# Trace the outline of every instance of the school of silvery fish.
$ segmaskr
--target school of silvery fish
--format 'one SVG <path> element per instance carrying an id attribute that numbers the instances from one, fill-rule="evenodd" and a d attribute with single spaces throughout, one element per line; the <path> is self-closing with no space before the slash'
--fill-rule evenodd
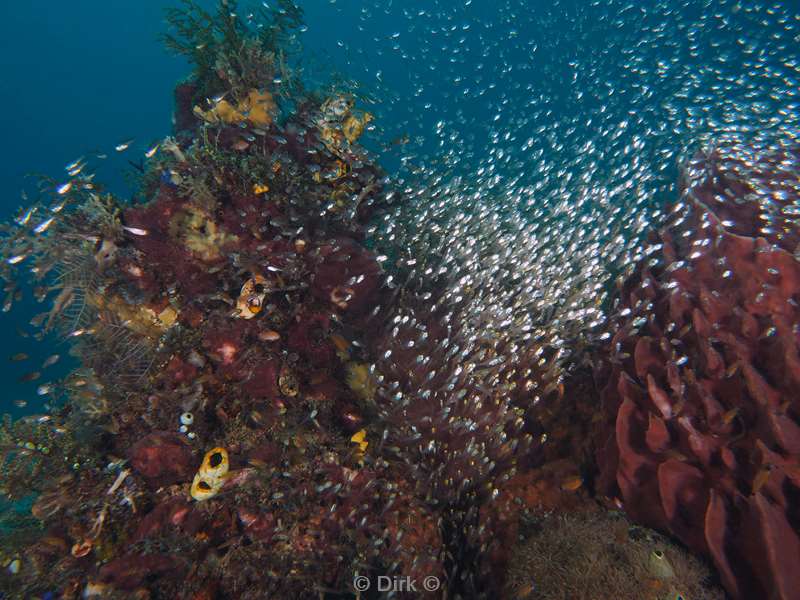
<path id="1" fill-rule="evenodd" d="M 2 546 L 3 586 L 20 597 L 369 598 L 353 587 L 354 576 L 401 575 L 438 584 L 417 594 L 430 598 L 555 597 L 547 582 L 526 581 L 517 543 L 548 523 L 546 514 L 621 511 L 638 524 L 655 529 L 646 564 L 613 566 L 641 581 L 643 598 L 691 598 L 750 597 L 795 598 L 800 585 L 800 400 L 800 271 L 798 260 L 800 193 L 800 10 L 784 4 L 731 1 L 553 3 L 544 7 L 503 0 L 491 7 L 381 3 L 351 7 L 331 2 L 332 17 L 369 35 L 369 48 L 342 37 L 331 57 L 357 84 L 313 88 L 284 64 L 284 54 L 307 29 L 296 6 L 285 0 L 251 15 L 224 0 L 208 15 L 189 2 L 172 14 L 174 48 L 193 61 L 194 77 L 176 88 L 175 135 L 143 151 L 141 204 L 127 204 L 101 191 L 85 158 L 68 164 L 66 179 L 42 183 L 42 199 L 3 231 L 7 309 L 21 296 L 18 273 L 31 273 L 48 308 L 32 325 L 67 338 L 82 366 L 63 380 L 38 386 L 39 395 L 52 397 L 50 413 L 5 424 L 0 439 L 7 479 L 0 490 L 14 500 L 33 491 L 35 524 Z M 582 590 L 563 585 L 562 597 L 623 597 L 612 577 Z M 674 541 L 713 565 L 715 575 L 707 577 Z M 114 151 L 137 152 L 135 140 L 125 140 Z M 623 546 L 630 535 L 604 527 Z"/>

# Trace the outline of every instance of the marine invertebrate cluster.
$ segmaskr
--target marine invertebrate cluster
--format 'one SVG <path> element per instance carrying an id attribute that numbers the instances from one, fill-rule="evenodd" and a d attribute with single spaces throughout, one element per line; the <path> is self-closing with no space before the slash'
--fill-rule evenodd
<path id="1" fill-rule="evenodd" d="M 619 498 L 631 518 L 670 533 L 694 550 L 711 557 L 728 592 L 735 598 L 768 597 L 792 599 L 800 588 L 796 559 L 800 548 L 797 503 L 800 483 L 800 408 L 796 394 L 800 380 L 797 333 L 800 322 L 798 299 L 800 268 L 796 255 L 799 232 L 795 215 L 800 179 L 796 148 L 755 148 L 725 142 L 693 159 L 685 169 L 680 200 L 673 206 L 667 226 L 651 241 L 651 256 L 621 288 L 610 346 L 610 374 L 604 394 L 605 423 L 599 440 L 600 490 Z"/>
<path id="2" fill-rule="evenodd" d="M 237 125 L 245 122 L 251 126 L 263 128 L 267 127 L 273 122 L 273 116 L 276 106 L 269 92 L 262 92 L 254 89 L 248 91 L 247 96 L 234 105 L 223 98 L 206 111 L 197 106 L 194 107 L 194 113 L 199 117 L 212 124 L 223 123 L 230 125 Z"/>
<path id="3" fill-rule="evenodd" d="M 364 230 L 375 209 L 388 202 L 382 173 L 356 141 L 366 121 L 348 124 L 347 153 L 329 151 L 323 139 L 328 133 L 312 125 L 325 110 L 323 98 L 301 97 L 285 112 L 276 105 L 273 73 L 285 67 L 245 26 L 229 14 L 233 3 L 221 2 L 224 14 L 211 33 L 217 63 L 237 66 L 236 77 L 212 77 L 201 63 L 188 85 L 220 98 L 210 109 L 181 117 L 186 129 L 149 152 L 139 204 L 128 204 L 98 190 L 82 163 L 70 166 L 68 184 L 43 187 L 44 202 L 24 211 L 3 240 L 3 276 L 15 282 L 15 270 L 31 268 L 45 286 L 39 297 L 53 307 L 34 322 L 61 331 L 82 363 L 80 370 L 52 388 L 53 416 L 44 417 L 40 426 L 63 440 L 56 460 L 39 441 L 9 442 L 6 457 L 24 456 L 17 470 L 42 482 L 34 513 L 42 530 L 32 531 L 12 590 L 22 597 L 57 589 L 64 597 L 156 593 L 189 598 L 213 587 L 229 593 L 258 589 L 286 597 L 318 597 L 322 588 L 347 592 L 357 569 L 435 571 L 438 564 L 425 548 L 436 536 L 420 527 L 434 518 L 401 484 L 408 477 L 403 464 L 392 465 L 378 456 L 364 398 L 370 380 L 362 372 L 354 391 L 345 383 L 353 362 L 365 362 L 368 352 L 356 331 L 386 294 L 385 275 L 374 254 L 363 246 Z M 75 438 L 96 440 L 79 452 L 68 449 Z M 9 476 L 6 492 L 22 490 L 24 484 Z M 194 12 L 184 18 L 199 23 L 209 15 Z M 230 53 L 261 44 L 261 52 Z M 265 27 L 276 37 L 279 19 Z M 184 100 L 177 110 L 193 110 Z M 184 581 L 191 562 L 193 578 Z"/>
<path id="4" fill-rule="evenodd" d="M 505 597 L 523 600 L 547 599 L 560 600 L 592 600 L 598 598 L 635 598 L 644 600 L 713 599 L 721 600 L 724 596 L 722 591 L 709 585 L 710 571 L 700 561 L 661 535 L 634 525 L 623 516 L 590 511 L 571 516 L 549 516 L 525 522 L 525 531 L 515 548 Z"/>

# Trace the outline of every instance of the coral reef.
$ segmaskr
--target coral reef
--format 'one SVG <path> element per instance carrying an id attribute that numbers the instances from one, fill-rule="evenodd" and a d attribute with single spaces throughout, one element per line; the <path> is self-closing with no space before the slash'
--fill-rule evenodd
<path id="1" fill-rule="evenodd" d="M 729 594 L 735 598 L 769 597 L 787 599 L 796 597 L 800 582 L 796 558 L 800 552 L 800 407 L 796 391 L 800 382 L 798 347 L 800 268 L 796 256 L 799 231 L 795 215 L 800 179 L 797 151 L 776 148 L 750 149 L 728 143 L 696 156 L 685 168 L 680 201 L 673 206 L 667 225 L 651 243 L 651 256 L 621 288 L 609 351 L 610 365 L 604 396 L 605 419 L 599 435 L 600 491 L 619 499 L 633 520 L 670 533 L 693 550 L 711 557 Z"/>
<path id="2" fill-rule="evenodd" d="M 657 533 L 632 525 L 624 516 L 595 512 L 584 512 L 571 516 L 548 516 L 532 520 L 526 520 L 522 539 L 512 551 L 512 565 L 503 597 L 524 600 L 593 600 L 603 598 L 654 600 L 675 600 L 681 598 L 699 600 L 723 600 L 724 592 L 709 585 L 710 573 L 707 567 L 684 550 Z"/>
<path id="3" fill-rule="evenodd" d="M 388 177 L 360 143 L 375 119 L 350 90 L 306 91 L 291 66 L 293 36 L 302 12 L 289 0 L 241 19 L 233 0 L 221 0 L 212 13 L 186 0 L 167 14 L 174 31 L 166 42 L 193 63 L 194 73 L 175 88 L 175 132 L 146 153 L 135 202 L 104 193 L 83 160 L 68 166 L 68 182 L 43 181 L 40 199 L 2 229 L 2 267 L 8 308 L 24 294 L 17 280 L 33 274 L 36 298 L 49 307 L 31 322 L 38 335 L 59 334 L 80 364 L 66 379 L 40 385 L 49 413 L 3 424 L 0 433 L 4 497 L 30 501 L 30 516 L 0 547 L 3 589 L 13 598 L 361 598 L 355 576 L 436 577 L 438 589 L 397 596 L 458 599 L 596 596 L 717 598 L 699 565 L 660 537 L 596 512 L 595 491 L 610 495 L 634 520 L 670 533 L 692 550 L 710 557 L 733 597 L 772 593 L 786 599 L 795 584 L 789 550 L 798 549 L 798 385 L 796 228 L 792 218 L 798 188 L 796 152 L 772 150 L 759 162 L 724 146 L 693 160 L 666 228 L 643 249 L 640 243 L 650 223 L 593 198 L 588 178 L 567 176 L 527 191 L 525 216 L 496 202 L 495 174 L 467 183 L 451 172 L 414 185 Z M 546 187 L 558 203 L 541 209 L 534 195 Z M 622 280 L 610 322 L 611 281 Z M 603 413 L 597 414 L 598 382 L 603 384 Z M 596 427 L 598 477 L 591 428 Z"/>
<path id="4" fill-rule="evenodd" d="M 272 80 L 287 68 L 280 40 L 299 14 L 291 3 L 281 2 L 264 26 L 252 31 L 234 15 L 234 2 L 221 2 L 215 16 L 186 1 L 182 10 L 170 13 L 182 49 L 194 53 L 196 72 L 176 89 L 177 133 L 149 153 L 138 204 L 127 203 L 101 191 L 78 163 L 68 184 L 43 186 L 44 198 L 4 231 L 2 276 L 16 282 L 18 269 L 31 269 L 43 287 L 38 298 L 53 305 L 32 324 L 59 333 L 70 343 L 81 368 L 63 381 L 41 387 L 51 398 L 52 414 L 7 425 L 3 431 L 4 494 L 13 499 L 38 492 L 32 511 L 38 524 L 16 538 L 15 573 L 2 582 L 13 598 L 59 593 L 62 597 L 213 597 L 215 590 L 227 597 L 307 597 L 350 592 L 356 571 L 383 573 L 403 568 L 416 574 L 441 573 L 434 513 L 408 490 L 406 464 L 391 464 L 375 452 L 380 435 L 365 406 L 365 391 L 375 388 L 362 368 L 352 389 L 346 383 L 354 365 L 370 360 L 357 332 L 388 292 L 382 267 L 362 240 L 372 214 L 388 203 L 383 174 L 356 141 L 369 119 L 349 112 L 342 116 L 347 135 L 333 153 L 324 142 L 331 130 L 313 126 L 327 110 L 325 100 L 297 92 L 291 104 L 273 101 L 287 93 Z M 195 109 L 199 95 L 216 99 L 210 107 Z"/>
<path id="5" fill-rule="evenodd" d="M 193 56 L 195 74 L 176 88 L 176 134 L 150 151 L 136 204 L 103 194 L 90 177 L 76 173 L 66 186 L 44 186 L 45 201 L 23 213 L 3 241 L 3 277 L 10 282 L 30 266 L 45 288 L 39 299 L 53 304 L 33 325 L 60 331 L 81 363 L 79 370 L 51 390 L 53 413 L 43 423 L 83 450 L 79 460 L 58 465 L 36 458 L 42 485 L 32 512 L 41 525 L 26 539 L 10 589 L 22 597 L 59 591 L 63 597 L 306 597 L 352 597 L 354 575 L 436 577 L 441 586 L 425 597 L 490 598 L 500 593 L 511 545 L 524 514 L 587 501 L 581 466 L 563 457 L 586 454 L 582 444 L 564 433 L 563 423 L 583 410 L 559 401 L 568 387 L 584 400 L 583 385 L 565 381 L 570 356 L 559 331 L 577 335 L 585 323 L 598 317 L 597 309 L 576 304 L 559 289 L 532 304 L 496 280 L 513 274 L 518 258 L 533 247 L 499 257 L 513 223 L 500 222 L 478 251 L 494 265 L 488 276 L 438 229 L 407 220 L 395 209 L 406 201 L 358 143 L 374 117 L 357 109 L 355 96 L 337 89 L 325 98 L 275 87 L 274 74 L 286 68 L 277 40 L 280 17 L 254 32 L 236 18 L 230 0 L 213 16 L 189 2 L 170 18 L 182 37 L 171 45 Z M 552 327 L 545 323 L 554 313 L 571 318 L 574 326 Z M 519 309 L 520 319 L 503 326 L 504 303 Z M 567 285 L 593 286 L 588 275 L 575 272 Z M 466 284 L 475 292 L 472 301 L 459 295 Z M 458 217 L 461 207 L 455 202 L 445 220 Z M 404 239 L 408 231 L 424 232 L 418 239 Z M 393 226 L 409 228 L 394 240 Z M 479 213 L 467 233 L 481 226 Z"/>

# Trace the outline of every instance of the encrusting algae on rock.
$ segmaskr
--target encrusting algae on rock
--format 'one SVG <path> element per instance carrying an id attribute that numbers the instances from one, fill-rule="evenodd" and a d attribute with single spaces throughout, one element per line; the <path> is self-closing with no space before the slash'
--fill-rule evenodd
<path id="1" fill-rule="evenodd" d="M 135 333 L 152 339 L 157 340 L 171 327 L 177 322 L 179 315 L 175 308 L 168 304 L 162 307 L 155 307 L 129 304 L 118 296 L 105 297 L 91 293 L 86 301 L 99 312 L 101 322 L 105 319 L 104 315 L 112 314 L 115 322 L 124 323 L 124 327 Z"/>
<path id="2" fill-rule="evenodd" d="M 221 257 L 221 249 L 226 245 L 234 244 L 237 239 L 235 235 L 225 231 L 211 217 L 206 211 L 199 207 L 191 204 L 187 204 L 180 208 L 172 217 L 169 223 L 169 234 L 178 241 L 182 241 L 188 250 L 205 262 L 213 262 Z"/>
<path id="3" fill-rule="evenodd" d="M 273 121 L 273 116 L 277 107 L 270 92 L 263 92 L 253 89 L 248 92 L 247 96 L 240 101 L 234 106 L 225 99 L 221 99 L 208 110 L 204 111 L 198 106 L 194 106 L 194 113 L 208 123 L 215 124 L 237 125 L 246 123 L 254 127 L 267 128 Z"/>
<path id="4" fill-rule="evenodd" d="M 373 115 L 367 112 L 358 112 L 353 110 L 354 102 L 352 98 L 345 96 L 338 96 L 325 101 L 321 107 L 320 113 L 314 122 L 321 132 L 321 139 L 330 152 L 343 157 L 348 154 L 350 145 L 355 143 L 363 133 L 366 127 L 373 119 Z"/>

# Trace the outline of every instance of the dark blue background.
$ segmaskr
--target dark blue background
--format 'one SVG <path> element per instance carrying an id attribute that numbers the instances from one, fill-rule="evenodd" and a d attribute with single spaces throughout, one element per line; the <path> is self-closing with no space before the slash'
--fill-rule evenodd
<path id="1" fill-rule="evenodd" d="M 35 199 L 35 179 L 25 175 L 39 173 L 59 179 L 66 176 L 63 166 L 94 149 L 110 152 L 107 164 L 98 161 L 98 176 L 114 190 L 127 194 L 123 170 L 128 156 L 114 156 L 113 145 L 134 135 L 144 145 L 169 133 L 171 116 L 171 86 L 188 71 L 183 61 L 164 52 L 157 36 L 164 29 L 163 8 L 167 2 L 152 1 L 137 3 L 121 1 L 83 0 L 76 2 L 3 2 L 0 8 L 0 58 L 3 64 L 0 88 L 3 130 L 0 156 L 0 218 L 7 221 L 22 203 L 20 193 L 24 189 Z M 34 391 L 40 382 L 20 384 L 15 380 L 23 373 L 39 368 L 43 358 L 55 351 L 66 354 L 66 347 L 20 338 L 14 330 L 43 308 L 27 297 L 25 307 L 0 315 L 0 374 L 3 390 L 0 394 L 0 412 L 19 412 L 11 403 L 18 398 L 29 401 L 28 411 L 37 411 L 41 405 Z M 9 363 L 8 354 L 25 351 L 33 358 L 23 363 Z"/>

